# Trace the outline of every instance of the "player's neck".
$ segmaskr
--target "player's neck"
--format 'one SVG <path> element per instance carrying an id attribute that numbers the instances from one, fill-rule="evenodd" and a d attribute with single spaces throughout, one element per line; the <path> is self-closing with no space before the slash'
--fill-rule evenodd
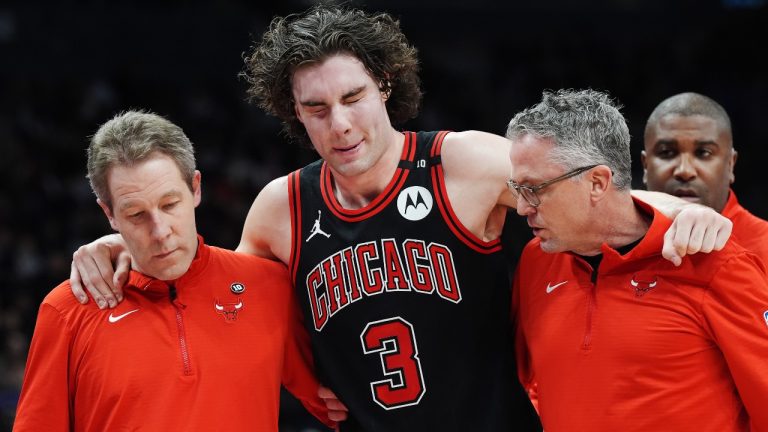
<path id="1" fill-rule="evenodd" d="M 335 196 L 341 206 L 347 209 L 357 209 L 365 207 L 383 192 L 393 177 L 401 159 L 405 138 L 404 134 L 392 129 L 392 134 L 388 137 L 389 143 L 385 152 L 373 166 L 361 174 L 350 176 L 344 176 L 332 171 Z"/>

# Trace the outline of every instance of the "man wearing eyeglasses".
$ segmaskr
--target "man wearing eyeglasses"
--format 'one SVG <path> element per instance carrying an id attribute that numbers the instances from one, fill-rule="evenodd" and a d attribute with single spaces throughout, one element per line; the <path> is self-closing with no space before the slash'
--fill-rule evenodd
<path id="1" fill-rule="evenodd" d="M 768 429 L 768 413 L 763 406 L 768 397 L 768 279 L 764 265 L 756 256 L 732 242 L 716 253 L 692 255 L 677 268 L 659 255 L 665 231 L 673 222 L 631 195 L 630 140 L 625 120 L 608 95 L 599 92 L 562 90 L 555 93 L 545 92 L 541 102 L 513 117 L 506 134 L 512 141 L 510 159 L 516 170 L 507 185 L 518 195 L 517 212 L 526 218 L 536 237 L 524 249 L 516 276 L 513 305 L 516 314 L 517 350 L 520 377 L 536 403 L 546 431 L 743 431 Z"/>

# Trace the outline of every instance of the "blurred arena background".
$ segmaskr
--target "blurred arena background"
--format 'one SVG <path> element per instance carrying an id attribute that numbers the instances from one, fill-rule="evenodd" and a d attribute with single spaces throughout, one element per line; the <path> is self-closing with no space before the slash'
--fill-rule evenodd
<path id="1" fill-rule="evenodd" d="M 301 11 L 313 3 L 307 0 L 181 2 L 101 1 L 4 2 L 0 7 L 0 273 L 4 279 L 0 291 L 0 430 L 10 430 L 38 305 L 47 292 L 69 275 L 70 256 L 77 246 L 111 231 L 84 178 L 88 136 L 115 113 L 130 108 L 145 108 L 163 115 L 183 128 L 196 146 L 199 167 L 203 174 L 203 204 L 198 211 L 198 227 L 208 243 L 229 248 L 237 247 L 244 218 L 255 195 L 269 180 L 304 165 L 316 156 L 308 149 L 300 149 L 281 136 L 279 123 L 245 101 L 245 83 L 236 76 L 242 67 L 241 55 L 275 15 Z M 421 116 L 404 126 L 408 130 L 475 129 L 502 134 L 513 113 L 539 100 L 542 89 L 589 87 L 608 91 L 624 105 L 632 136 L 636 188 L 642 188 L 639 156 L 645 119 L 660 100 L 681 91 L 697 91 L 720 101 L 732 118 L 735 146 L 739 151 L 735 188 L 743 205 L 761 218 L 768 218 L 765 169 L 768 68 L 765 58 L 768 38 L 768 8 L 765 0 L 677 1 L 651 0 L 580 1 L 554 0 L 495 1 L 491 0 L 375 0 L 346 3 L 373 11 L 387 11 L 400 19 L 403 30 L 420 52 L 425 97 Z M 511 261 L 531 235 L 523 222 L 512 215 L 506 231 Z M 286 407 L 281 426 L 284 431 L 309 430 L 313 425 L 292 402 Z"/>

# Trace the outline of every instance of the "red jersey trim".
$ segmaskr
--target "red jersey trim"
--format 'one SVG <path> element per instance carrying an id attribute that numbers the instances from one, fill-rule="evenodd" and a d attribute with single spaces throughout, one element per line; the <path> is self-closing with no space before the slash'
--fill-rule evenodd
<path id="1" fill-rule="evenodd" d="M 441 154 L 441 150 L 444 138 L 451 131 L 440 131 L 436 136 L 433 142 L 433 145 L 430 151 L 430 157 L 434 157 Z"/>
<path id="2" fill-rule="evenodd" d="M 496 239 L 489 242 L 484 241 L 476 236 L 463 225 L 459 220 L 451 206 L 445 186 L 443 168 L 440 163 L 431 167 L 433 187 L 436 195 L 436 200 L 441 213 L 447 225 L 457 238 L 472 249 L 479 253 L 488 254 L 500 251 L 502 248 L 500 239 Z M 448 133 L 448 131 L 441 131 L 436 137 L 430 154 L 432 157 L 439 156 L 444 138 Z"/>
<path id="3" fill-rule="evenodd" d="M 288 188 L 291 224 L 291 249 L 288 269 L 291 276 L 291 280 L 295 282 L 298 260 L 300 255 L 301 241 L 301 207 L 300 184 L 299 180 L 300 174 L 300 170 L 296 170 L 288 175 Z"/>
<path id="4" fill-rule="evenodd" d="M 335 216 L 345 222 L 357 222 L 363 220 L 376 214 L 389 204 L 395 197 L 406 180 L 410 171 L 401 168 L 397 168 L 393 177 L 383 192 L 370 203 L 366 206 L 360 209 L 350 210 L 343 208 L 338 202 L 333 191 L 332 178 L 330 170 L 325 162 L 323 162 L 320 175 L 321 187 L 320 186 L 321 194 L 326 205 Z M 415 141 L 417 136 L 412 132 L 405 132 L 405 140 L 401 157 L 401 160 L 413 161 L 416 148 Z"/>

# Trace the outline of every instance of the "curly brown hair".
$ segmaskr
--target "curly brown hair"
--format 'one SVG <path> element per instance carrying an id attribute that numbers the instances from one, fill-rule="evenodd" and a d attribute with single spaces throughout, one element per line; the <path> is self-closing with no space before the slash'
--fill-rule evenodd
<path id="1" fill-rule="evenodd" d="M 363 11 L 322 5 L 317 5 L 302 13 L 274 18 L 259 44 L 255 43 L 244 57 L 245 69 L 241 74 L 249 84 L 249 100 L 254 101 L 267 112 L 281 119 L 288 136 L 302 143 L 311 145 L 305 129 L 295 114 L 292 90 L 292 77 L 296 69 L 307 64 L 321 62 L 330 56 L 341 53 L 350 53 L 360 60 L 376 82 L 380 83 L 380 91 L 390 94 L 386 104 L 389 117 L 393 125 L 400 124 L 418 115 L 422 95 L 418 73 L 419 67 L 416 48 L 411 46 L 399 27 L 399 22 L 386 13 L 368 14 Z"/>

